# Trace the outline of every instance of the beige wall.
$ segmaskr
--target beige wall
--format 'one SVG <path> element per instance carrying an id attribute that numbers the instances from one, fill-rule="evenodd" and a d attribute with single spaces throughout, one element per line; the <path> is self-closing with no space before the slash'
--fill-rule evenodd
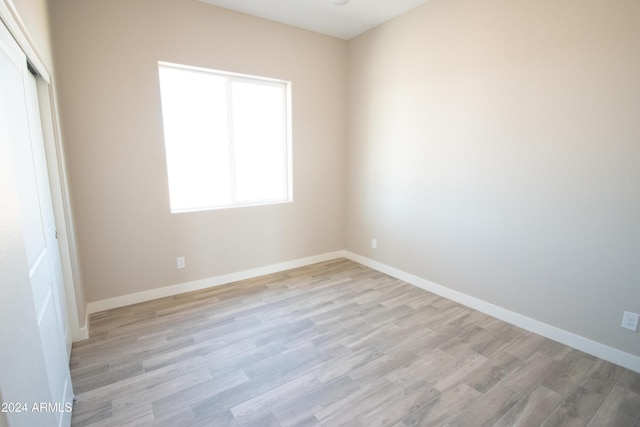
<path id="1" fill-rule="evenodd" d="M 639 219 L 640 215 L 640 120 L 640 48 L 640 4 L 629 0 L 541 2 L 434 0 L 349 42 L 343 41 L 191 1 L 179 0 L 55 0 L 51 11 L 65 143 L 87 301 L 94 301 L 337 250 L 344 248 L 496 305 L 630 353 L 640 355 L 638 336 L 620 328 L 622 310 L 640 311 Z M 294 204 L 172 215 L 169 211 L 156 64 L 160 60 L 285 79 L 293 81 L 294 151 Z M 176 271 L 175 257 L 186 256 L 188 269 Z M 369 249 L 370 238 L 378 238 L 378 250 Z"/>
<path id="2" fill-rule="evenodd" d="M 51 46 L 49 22 L 47 4 L 47 0 L 5 0 L 12 2 L 22 21 L 25 25 L 32 40 L 35 49 L 40 58 L 52 73 L 53 60 Z"/>
<path id="3" fill-rule="evenodd" d="M 344 189 L 344 149 L 346 133 L 346 90 L 347 42 L 188 0 L 57 0 L 50 4 L 62 123 L 86 299 L 91 302 L 343 249 Z M 158 60 L 288 80 L 293 84 L 293 174 L 294 202 L 287 204 L 170 215 L 157 72 Z M 187 269 L 176 270 L 177 256 L 186 256 Z"/>
<path id="4" fill-rule="evenodd" d="M 350 47 L 347 249 L 480 299 L 630 353 L 640 355 L 638 335 L 620 328 L 623 309 L 640 312 L 640 8 L 638 1 L 575 0 L 527 2 L 501 1 L 434 0 L 349 42 Z M 378 238 L 378 250 L 369 247 L 371 237 Z"/>

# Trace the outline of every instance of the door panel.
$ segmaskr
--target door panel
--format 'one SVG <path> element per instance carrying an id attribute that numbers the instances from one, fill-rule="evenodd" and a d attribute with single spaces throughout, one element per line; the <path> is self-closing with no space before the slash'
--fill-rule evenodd
<path id="1" fill-rule="evenodd" d="M 70 357 L 66 343 L 70 332 L 66 303 L 66 299 L 64 294 L 62 272 L 59 251 L 56 236 L 56 227 L 47 169 L 46 157 L 39 110 L 36 78 L 27 72 L 25 76 L 27 109 L 35 176 L 38 193 L 41 214 L 43 235 L 47 253 L 50 259 L 54 301 L 60 315 L 61 330 L 63 337 L 65 355 L 68 361 Z"/>

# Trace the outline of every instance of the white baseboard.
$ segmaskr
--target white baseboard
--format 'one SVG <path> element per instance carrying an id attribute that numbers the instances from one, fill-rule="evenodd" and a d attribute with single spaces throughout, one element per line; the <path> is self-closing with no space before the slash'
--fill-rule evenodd
<path id="1" fill-rule="evenodd" d="M 569 346 L 602 359 L 634 371 L 640 374 L 640 356 L 633 355 L 573 333 L 514 312 L 463 293 L 451 289 L 398 269 L 345 250 L 344 257 L 428 291 L 504 321 L 521 328 Z"/>
<path id="2" fill-rule="evenodd" d="M 77 328 L 72 331 L 72 341 L 75 342 L 81 341 L 85 340 L 89 338 L 89 313 L 87 312 L 85 316 L 85 322 L 84 324 L 85 326 Z"/>
<path id="3" fill-rule="evenodd" d="M 89 337 L 88 316 L 93 313 L 193 291 L 209 288 L 317 263 L 344 257 L 428 291 L 527 330 L 636 372 L 640 374 L 640 356 L 633 355 L 573 333 L 553 326 L 449 288 L 346 250 L 342 250 L 238 272 L 174 285 L 88 303 L 86 311 L 87 319 L 85 326 L 73 337 L 75 342 Z"/>
<path id="4" fill-rule="evenodd" d="M 86 309 L 87 315 L 98 312 L 166 297 L 213 287 L 283 271 L 330 260 L 344 257 L 344 251 L 342 250 L 309 257 L 261 267 L 214 277 L 193 281 L 126 295 L 92 302 L 89 302 Z M 88 329 L 86 335 L 88 339 Z"/>

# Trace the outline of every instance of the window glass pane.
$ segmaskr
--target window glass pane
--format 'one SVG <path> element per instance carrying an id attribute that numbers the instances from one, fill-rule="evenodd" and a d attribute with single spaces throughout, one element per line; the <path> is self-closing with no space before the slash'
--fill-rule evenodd
<path id="1" fill-rule="evenodd" d="M 239 202 L 283 200 L 287 198 L 287 187 L 286 106 L 286 87 L 282 84 L 257 83 L 234 80 L 231 85 L 232 103 L 232 123 L 234 147 L 236 190 L 236 197 Z"/>
<path id="2" fill-rule="evenodd" d="M 208 73 L 162 66 L 159 67 L 165 142 L 172 211 L 195 209 L 230 204 L 231 198 L 227 104 L 227 89 L 226 78 Z"/>
<path id="3" fill-rule="evenodd" d="M 290 201 L 290 173 L 288 121 L 288 84 L 283 82 L 169 64 L 159 63 L 159 73 L 171 211 L 176 212 L 234 206 Z"/>

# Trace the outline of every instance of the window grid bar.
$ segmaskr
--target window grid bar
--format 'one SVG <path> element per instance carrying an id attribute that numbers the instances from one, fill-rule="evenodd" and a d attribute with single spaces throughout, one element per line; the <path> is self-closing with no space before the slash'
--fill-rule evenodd
<path id="1" fill-rule="evenodd" d="M 228 132 L 229 142 L 228 140 L 229 148 L 229 165 L 231 193 L 231 204 L 235 206 L 238 202 L 237 198 L 236 179 L 235 143 L 233 122 L 234 123 L 232 103 L 232 79 L 228 77 L 226 78 L 227 96 L 227 120 Z"/>

